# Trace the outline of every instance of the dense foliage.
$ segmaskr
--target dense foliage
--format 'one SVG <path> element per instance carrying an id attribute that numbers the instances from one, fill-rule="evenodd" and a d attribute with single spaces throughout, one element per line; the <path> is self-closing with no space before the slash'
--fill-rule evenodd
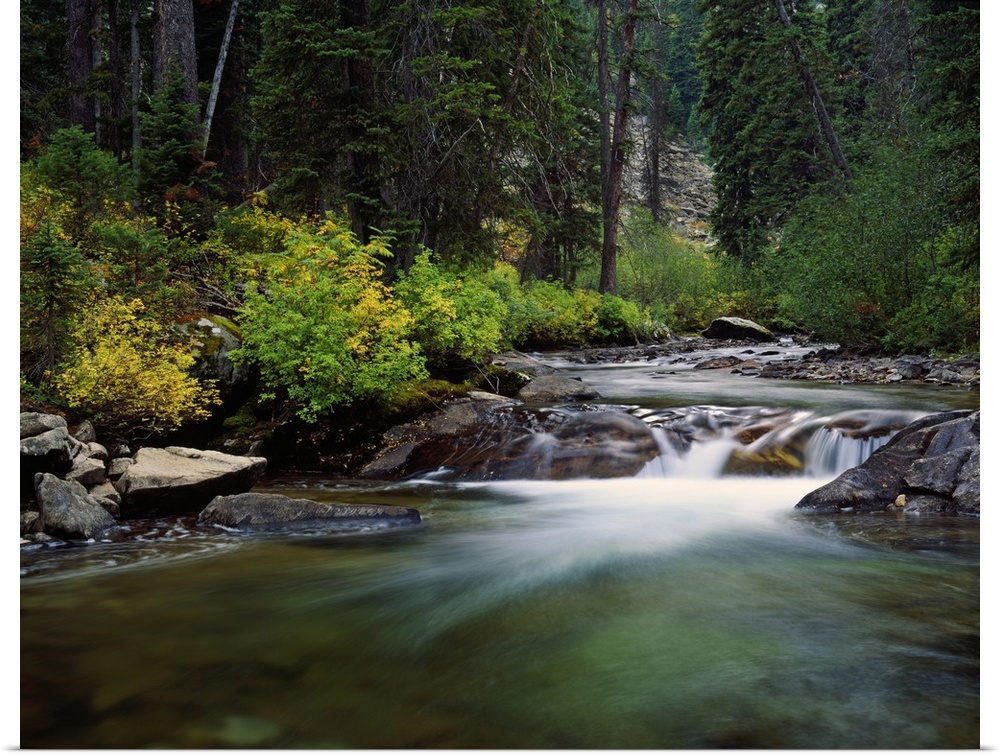
<path id="1" fill-rule="evenodd" d="M 740 315 L 835 341 L 877 343 L 892 350 L 975 351 L 979 338 L 979 6 L 967 0 L 643 0 L 639 2 L 447 0 L 215 0 L 193 3 L 194 22 L 168 27 L 188 39 L 156 38 L 151 7 L 67 0 L 21 2 L 21 389 L 120 429 L 162 430 L 203 417 L 215 400 L 212 386 L 192 384 L 177 322 L 208 311 L 232 318 L 244 341 L 235 357 L 259 370 L 264 391 L 310 420 L 356 402 L 385 402 L 427 376 L 473 367 L 498 350 L 639 342 L 702 329 L 716 315 Z M 694 243 L 673 228 L 665 191 L 671 139 L 701 147 L 714 170 L 713 244 Z M 607 147 L 617 106 L 627 119 L 625 201 L 612 222 L 617 286 L 606 289 Z M 163 51 L 198 57 L 166 68 Z M 238 11 L 231 41 L 223 35 L 231 11 Z M 70 21 L 94 33 L 70 34 Z"/>

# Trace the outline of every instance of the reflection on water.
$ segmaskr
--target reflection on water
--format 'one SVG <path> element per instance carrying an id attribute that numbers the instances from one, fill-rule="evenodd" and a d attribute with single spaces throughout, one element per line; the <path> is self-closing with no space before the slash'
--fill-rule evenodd
<path id="1" fill-rule="evenodd" d="M 477 484 L 417 483 L 377 486 L 300 479 L 268 489 L 320 500 L 403 504 L 420 508 L 426 524 L 419 531 L 373 536 L 239 536 L 199 532 L 190 522 L 161 523 L 174 534 L 146 545 L 117 544 L 117 568 L 79 561 L 86 549 L 63 551 L 21 581 L 22 747 L 191 748 L 977 748 L 979 727 L 979 522 L 959 519 L 912 522 L 882 518 L 811 518 L 794 513 L 793 504 L 823 478 L 640 478 L 614 480 Z M 894 541 L 892 535 L 919 526 L 921 538 Z M 147 556 L 129 561 L 130 547 Z"/>

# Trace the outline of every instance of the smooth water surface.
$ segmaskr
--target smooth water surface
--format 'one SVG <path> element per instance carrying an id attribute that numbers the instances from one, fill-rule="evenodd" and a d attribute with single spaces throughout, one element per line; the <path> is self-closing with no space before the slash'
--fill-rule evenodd
<path id="1" fill-rule="evenodd" d="M 719 477 L 700 465 L 679 465 L 631 478 L 600 480 L 376 484 L 303 477 L 270 480 L 262 489 L 329 502 L 402 504 L 420 509 L 424 526 L 405 532 L 340 535 L 317 533 L 250 535 L 198 529 L 191 518 L 151 521 L 142 540 L 36 552 L 21 557 L 21 747 L 68 748 L 800 748 L 975 748 L 979 746 L 979 522 L 965 518 L 898 519 L 894 516 L 806 516 L 793 505 L 827 477 Z"/>

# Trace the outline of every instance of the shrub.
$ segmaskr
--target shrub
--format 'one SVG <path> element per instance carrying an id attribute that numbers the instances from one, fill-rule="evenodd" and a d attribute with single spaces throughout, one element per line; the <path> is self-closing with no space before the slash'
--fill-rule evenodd
<path id="1" fill-rule="evenodd" d="M 429 360 L 433 362 L 442 362 L 453 356 L 480 363 L 487 353 L 498 351 L 503 343 L 503 325 L 507 310 L 498 294 L 489 288 L 483 280 L 472 275 L 461 277 L 440 268 L 431 262 L 429 251 L 417 255 L 412 267 L 401 276 L 395 287 L 396 294 L 403 306 L 407 308 L 414 319 L 414 337 Z"/>
<path id="2" fill-rule="evenodd" d="M 185 423 L 210 417 L 210 406 L 219 403 L 219 394 L 213 385 L 200 383 L 187 372 L 196 360 L 187 344 L 171 343 L 164 328 L 159 322 L 144 316 L 142 300 L 127 301 L 121 297 L 105 296 L 94 301 L 73 320 L 71 333 L 76 348 L 52 375 L 52 386 L 68 407 L 86 414 L 96 426 L 127 436 L 157 433 L 177 428 Z"/>
<path id="3" fill-rule="evenodd" d="M 392 295 L 392 290 L 382 282 L 383 268 L 379 259 L 390 256 L 382 239 L 361 246 L 350 232 L 328 220 L 317 228 L 303 222 L 293 226 L 283 241 L 283 253 L 263 260 L 261 286 L 248 294 L 239 314 L 244 345 L 230 354 L 234 360 L 256 363 L 271 398 L 281 391 L 296 405 L 299 416 L 310 421 L 356 399 L 390 397 L 407 382 L 427 377 L 424 359 L 412 337 L 414 322 L 410 313 Z"/>
<path id="4" fill-rule="evenodd" d="M 813 197 L 801 204 L 786 231 L 782 245 L 764 264 L 780 295 L 780 314 L 823 338 L 835 341 L 881 343 L 895 350 L 962 350 L 979 341 L 979 268 L 962 268 L 966 239 L 953 228 L 942 227 L 940 216 L 935 213 L 933 166 L 922 165 L 914 155 L 881 155 L 857 177 L 850 194 L 841 198 Z"/>
<path id="5" fill-rule="evenodd" d="M 80 306 L 93 279 L 89 264 L 64 228 L 65 220 L 73 214 L 67 203 L 57 201 L 49 190 L 22 183 L 20 213 L 20 343 L 21 367 L 29 379 L 37 381 L 60 360 L 68 340 L 68 319 Z"/>

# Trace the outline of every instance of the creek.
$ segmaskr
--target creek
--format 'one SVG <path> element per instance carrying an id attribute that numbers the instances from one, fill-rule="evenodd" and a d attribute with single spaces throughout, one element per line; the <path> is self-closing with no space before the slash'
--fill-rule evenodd
<path id="1" fill-rule="evenodd" d="M 851 386 L 762 379 L 654 363 L 579 366 L 562 353 L 544 358 L 597 388 L 606 404 L 621 405 L 657 428 L 681 413 L 712 432 L 682 451 L 663 441 L 663 453 L 634 478 L 461 482 L 435 476 L 389 484 L 300 475 L 268 478 L 258 489 L 329 502 L 394 504 L 418 508 L 425 522 L 419 529 L 334 535 L 315 532 L 241 534 L 197 528 L 193 517 L 149 520 L 130 541 L 21 552 L 21 748 L 181 748 L 796 749 L 979 748 L 979 519 L 906 517 L 891 515 L 806 515 L 793 510 L 798 500 L 874 450 L 872 442 L 843 438 L 811 446 L 802 472 L 778 475 L 725 475 L 724 463 L 733 446 L 725 419 L 765 407 L 792 414 L 796 428 L 844 413 L 923 413 L 978 406 L 978 392 L 935 386 Z"/>

